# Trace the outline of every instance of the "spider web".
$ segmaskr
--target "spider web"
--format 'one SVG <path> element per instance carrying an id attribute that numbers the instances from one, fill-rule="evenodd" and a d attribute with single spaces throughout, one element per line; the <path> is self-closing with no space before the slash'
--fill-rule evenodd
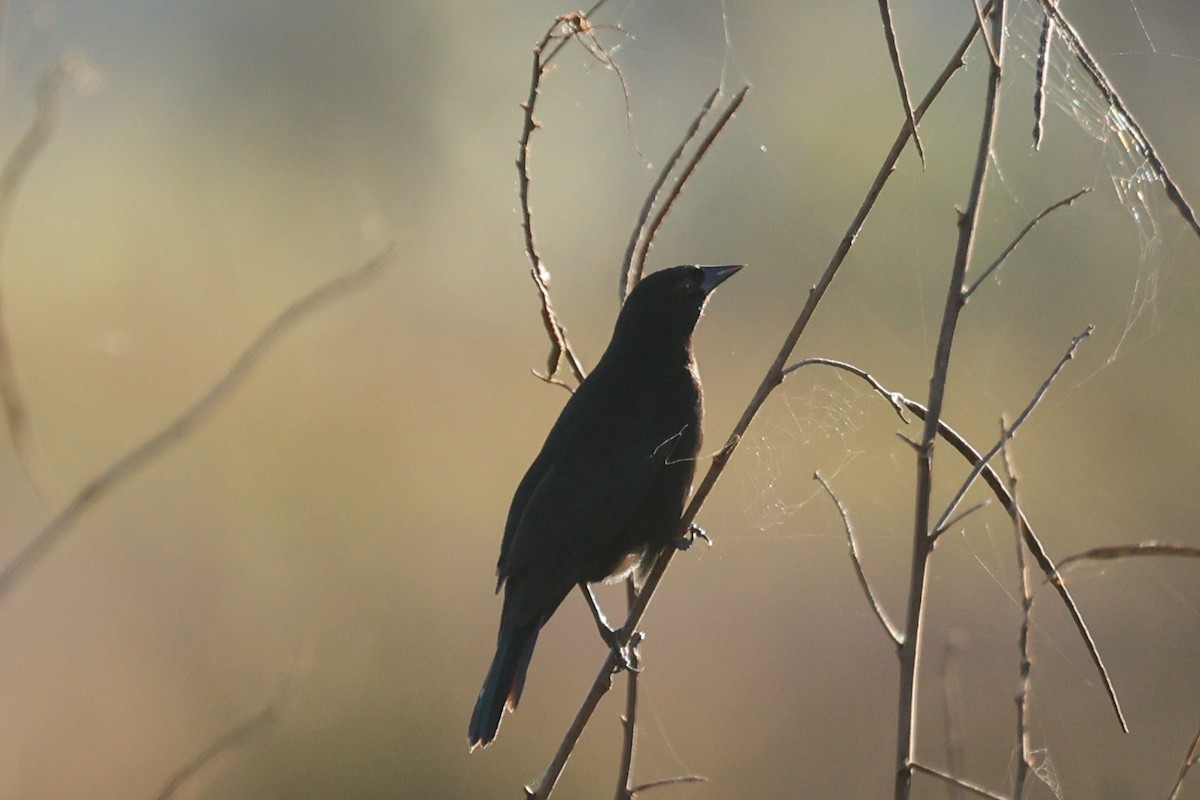
<path id="1" fill-rule="evenodd" d="M 1068 135 L 1074 143 L 1080 132 L 1091 144 L 1081 143 L 1078 158 L 1092 161 L 1091 185 L 1120 205 L 1137 236 L 1138 256 L 1132 274 L 1124 323 L 1105 363 L 1114 362 L 1144 319 L 1149 322 L 1141 336 L 1153 335 L 1159 325 L 1158 312 L 1161 289 L 1172 273 L 1173 244 L 1192 235 L 1168 198 L 1165 181 L 1148 156 L 1146 142 L 1124 113 L 1105 98 L 1076 56 L 1061 30 L 1052 26 L 1043 52 L 1042 45 L 1046 19 L 1039 0 L 1018 0 L 1012 6 L 1007 32 L 1016 58 L 1009 61 L 1024 66 L 1037 82 L 1039 69 L 1045 71 L 1040 81 L 1044 98 L 1043 136 L 1049 139 Z M 1135 0 L 1129 0 L 1130 13 L 1137 26 L 1137 36 L 1149 49 L 1102 55 L 1111 62 L 1120 57 L 1139 55 L 1194 61 L 1192 57 L 1162 51 L 1157 47 Z"/>

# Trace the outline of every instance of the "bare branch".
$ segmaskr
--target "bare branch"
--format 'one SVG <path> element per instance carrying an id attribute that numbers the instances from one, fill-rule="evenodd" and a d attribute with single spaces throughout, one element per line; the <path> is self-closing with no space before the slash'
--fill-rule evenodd
<path id="1" fill-rule="evenodd" d="M 1034 110 L 1035 122 L 1033 131 L 1034 149 L 1039 151 L 1044 133 L 1044 123 L 1046 99 L 1046 91 L 1048 70 L 1051 56 L 1051 45 L 1054 34 L 1054 21 L 1048 14 L 1043 20 L 1036 59 L 1035 89 L 1034 96 Z"/>
<path id="2" fill-rule="evenodd" d="M 156 459 L 206 421 L 230 394 L 241 385 L 273 345 L 296 325 L 333 301 L 362 286 L 377 275 L 391 262 L 395 245 L 389 245 L 381 254 L 354 271 L 327 282 L 291 304 L 246 348 L 229 369 L 199 400 L 164 428 L 134 448 L 89 482 L 0 572 L 0 603 L 27 573 L 42 560 L 69 531 L 80 516 L 124 481 Z"/>
<path id="3" fill-rule="evenodd" d="M 1063 38 L 1097 88 L 1103 95 L 1110 106 L 1110 113 L 1119 115 L 1134 143 L 1162 180 L 1168 195 L 1184 219 L 1200 237 L 1200 220 L 1169 173 L 1143 130 L 1093 56 L 1078 33 L 1058 8 L 1057 0 L 1041 0 L 1043 11 L 1054 24 L 1054 32 Z"/>
<path id="4" fill-rule="evenodd" d="M 887 616 L 871 587 L 862 566 L 854 533 L 847 511 L 824 477 L 817 470 L 814 474 L 814 479 L 820 483 L 835 504 L 841 518 L 847 537 L 850 555 L 858 581 L 874 614 L 893 643 L 897 648 L 900 644 L 900 632 Z"/>
<path id="5" fill-rule="evenodd" d="M 707 782 L 707 778 L 700 775 L 682 775 L 668 778 L 659 779 L 635 786 L 631 790 L 631 797 L 651 789 L 658 788 L 664 786 L 688 783 L 698 783 Z"/>
<path id="6" fill-rule="evenodd" d="M 642 271 L 640 265 L 635 274 L 633 267 L 636 253 L 646 249 L 644 237 L 650 214 L 657 203 L 663 187 L 672 174 L 688 144 L 693 141 L 705 119 L 712 110 L 722 90 L 718 87 L 710 95 L 675 150 L 667 160 L 656 181 L 647 195 L 632 233 L 624 256 L 619 283 L 619 299 L 623 303 L 632 289 L 640 280 Z M 644 265 L 644 254 L 639 262 Z"/>
<path id="7" fill-rule="evenodd" d="M 925 156 L 923 146 L 919 138 L 917 126 L 917 120 L 912 107 L 908 89 L 902 65 L 894 28 L 891 17 L 889 0 L 879 0 L 879 7 L 886 40 L 903 107 L 910 124 L 915 146 L 924 168 L 925 162 Z"/>
<path id="8" fill-rule="evenodd" d="M 1173 557 L 1200 558 L 1200 548 L 1184 545 L 1152 541 L 1147 541 L 1134 544 L 1099 547 L 1068 556 L 1060 560 L 1054 573 L 1046 577 L 1051 580 L 1057 580 L 1061 578 L 1066 567 L 1081 561 L 1112 560 L 1136 557 Z"/>
<path id="9" fill-rule="evenodd" d="M 953 776 L 938 769 L 913 761 L 907 765 L 912 769 L 933 776 L 978 796 L 992 800 L 1009 800 L 1001 795 L 992 792 L 976 784 Z"/>
<path id="10" fill-rule="evenodd" d="M 1007 258 L 1040 221 L 1057 209 L 1069 206 L 1082 196 L 1093 191 L 1091 187 L 1085 187 L 1071 195 L 1047 207 L 1027 224 L 1001 253 L 981 274 L 963 294 L 968 299 L 989 276 L 999 268 Z"/>
<path id="11" fill-rule="evenodd" d="M 998 64 L 998 56 L 989 35 L 985 21 L 985 13 L 990 13 L 990 6 L 987 12 L 979 4 L 979 0 L 971 0 L 981 32 L 981 37 L 990 60 L 993 65 Z"/>
<path id="12" fill-rule="evenodd" d="M 1074 338 L 1065 353 L 1035 393 L 1030 401 L 1015 420 L 1010 428 L 1002 430 L 1000 439 L 974 466 L 953 497 L 932 529 L 929 536 L 935 537 L 946 529 L 946 521 L 950 517 L 987 464 L 1003 447 L 1008 440 L 1014 437 L 1017 431 L 1040 402 L 1056 378 L 1072 359 L 1079 344 L 1093 332 L 1094 326 L 1090 325 Z"/>
<path id="13" fill-rule="evenodd" d="M 1190 770 L 1200 759 L 1200 729 L 1199 727 L 1185 755 L 1178 774 L 1177 779 L 1167 800 L 1177 800 L 1185 778 Z"/>

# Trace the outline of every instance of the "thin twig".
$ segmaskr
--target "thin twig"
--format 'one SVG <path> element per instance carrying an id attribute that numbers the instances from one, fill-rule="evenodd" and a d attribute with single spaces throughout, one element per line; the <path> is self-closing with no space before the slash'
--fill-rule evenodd
<path id="1" fill-rule="evenodd" d="M 782 382 L 784 366 L 822 298 L 839 270 L 896 164 L 911 134 L 909 123 L 906 119 L 864 199 L 822 276 L 810 290 L 804 307 L 784 340 L 779 352 L 722 449 L 712 459 L 708 469 L 692 497 L 679 524 L 679 535 L 688 530 L 756 414 L 771 392 Z M 601 667 L 554 756 L 536 787 L 526 787 L 529 798 L 547 798 L 553 789 L 584 728 L 602 698 L 611 687 L 611 677 L 617 659 L 611 652 Z M 618 633 L 618 640 L 626 641 L 639 624 L 674 555 L 674 549 L 668 549 L 658 558 L 622 628 Z M 979 30 L 977 23 L 970 30 L 915 112 L 918 122 L 952 77 L 963 65 L 966 52 Z"/>
<path id="2" fill-rule="evenodd" d="M 1034 149 L 1039 151 L 1044 135 L 1044 123 L 1047 94 L 1046 90 L 1051 53 L 1051 47 L 1054 35 L 1054 21 L 1050 16 L 1044 15 L 1036 58 L 1034 102 L 1034 112 L 1035 120 L 1033 132 Z"/>
<path id="3" fill-rule="evenodd" d="M 273 345 L 288 331 L 334 300 L 362 286 L 377 275 L 391 262 L 395 245 L 389 245 L 383 252 L 358 269 L 327 282 L 291 304 L 246 348 L 229 369 L 201 398 L 164 428 L 135 447 L 90 481 L 74 497 L 27 545 L 0 570 L 0 603 L 27 573 L 42 560 L 69 531 L 80 516 L 124 481 L 173 447 L 177 442 L 190 434 L 215 411 L 230 394 L 241 385 Z"/>
<path id="4" fill-rule="evenodd" d="M 666 778 L 658 779 L 636 786 L 631 789 L 631 796 L 635 796 L 648 790 L 664 786 L 688 783 L 702 783 L 708 780 L 705 776 L 692 774 L 694 775 L 683 775 Z"/>
<path id="5" fill-rule="evenodd" d="M 641 267 L 635 273 L 633 269 L 635 255 L 643 246 L 644 236 L 651 212 L 657 203 L 663 187 L 674 171 L 685 149 L 695 137 L 704 120 L 712 110 L 722 90 L 719 86 L 708 98 L 699 113 L 693 121 L 675 150 L 667 160 L 657 179 L 646 197 L 630 237 L 623 260 L 619 284 L 619 298 L 622 303 L 641 278 Z"/>
<path id="6" fill-rule="evenodd" d="M 659 206 L 658 210 L 646 227 L 639 246 L 629 269 L 629 273 L 640 276 L 644 269 L 644 262 L 652 246 L 658 231 L 687 182 L 713 143 L 740 106 L 751 86 L 747 85 L 741 88 L 731 99 L 728 105 L 714 121 L 712 126 L 683 167 Z"/>
<path id="7" fill-rule="evenodd" d="M 834 503 L 841 518 L 848 542 L 850 556 L 858 580 L 866 598 L 875 616 L 895 646 L 900 647 L 900 633 L 884 611 L 866 576 L 859 556 L 857 544 L 852 525 L 847 511 L 824 477 L 816 470 L 814 477 L 821 485 Z"/>
<path id="8" fill-rule="evenodd" d="M 28 130 L 12 152 L 0 172 L 0 253 L 5 247 L 12 212 L 19 189 L 33 164 L 51 138 L 57 126 L 60 109 L 60 88 L 71 66 L 71 60 L 61 58 L 41 76 L 35 92 L 36 108 L 34 117 Z M 36 451 L 28 424 L 28 413 L 17 376 L 11 349 L 5 304 L 0 299 L 0 401 L 2 401 L 10 440 L 28 477 L 33 480 L 33 461 Z"/>
<path id="9" fill-rule="evenodd" d="M 995 66 L 998 62 L 998 57 L 995 49 L 986 28 L 985 19 L 985 9 L 979 5 L 979 0 L 972 0 L 972 5 L 976 15 L 977 20 L 981 30 L 981 36 L 990 61 Z"/>
<path id="10" fill-rule="evenodd" d="M 882 23 L 890 57 L 897 83 L 902 105 L 911 127 L 914 143 L 923 167 L 925 166 L 925 156 L 924 149 L 919 137 L 916 118 L 913 110 L 903 69 L 890 10 L 889 0 L 878 0 Z"/>
<path id="11" fill-rule="evenodd" d="M 1028 725 L 1029 699 L 1031 684 L 1031 661 L 1029 653 L 1029 638 L 1030 620 L 1033 598 L 1026 567 L 1024 518 L 1020 510 L 1018 490 L 1018 477 L 1012 462 L 1007 433 L 1010 429 L 1002 417 L 1000 423 L 1003 462 L 1007 476 L 1008 490 L 1014 501 L 1010 513 L 1014 529 L 1014 541 L 1019 578 L 1022 618 L 1018 639 L 1019 660 L 1019 688 L 1015 699 L 1016 711 L 1016 732 L 1018 749 L 1013 789 L 1013 800 L 1021 800 L 1029 772 L 1033 766 Z"/>
<path id="12" fill-rule="evenodd" d="M 964 292 L 965 297 L 969 298 L 990 275 L 996 271 L 1029 233 L 1047 216 L 1060 208 L 1067 207 L 1071 205 L 1082 196 L 1092 191 L 1092 187 L 1084 187 L 1073 194 L 1049 206 L 1027 223 L 1024 227 L 1001 253 Z"/>
<path id="13" fill-rule="evenodd" d="M 974 783 L 956 777 L 936 768 L 928 766 L 919 762 L 913 761 L 907 765 L 912 770 L 918 771 L 940 779 L 981 797 L 991 800 L 1009 800 L 1003 796 L 992 792 Z"/>
<path id="14" fill-rule="evenodd" d="M 999 113 L 1000 86 L 1006 47 L 1005 0 L 996 0 L 990 20 L 992 41 L 998 58 L 990 65 L 979 141 L 968 202 L 958 221 L 959 237 L 950 276 L 930 383 L 928 411 L 917 455 L 914 527 L 907 604 L 900 655 L 895 768 L 895 800 L 908 800 L 911 791 L 912 765 L 916 755 L 917 698 L 917 676 L 919 669 L 921 618 L 926 589 L 928 561 L 935 540 L 929 536 L 933 481 L 933 450 L 948 379 L 951 354 L 960 314 L 966 300 L 963 293 L 964 281 L 971 261 Z"/>
<path id="15" fill-rule="evenodd" d="M 974 504 L 956 515 L 944 523 L 942 527 L 934 531 L 934 537 L 939 536 L 946 531 L 957 527 L 963 520 L 976 512 L 981 510 L 990 504 L 986 500 Z"/>
<path id="16" fill-rule="evenodd" d="M 1057 29 L 1056 33 L 1063 38 L 1090 78 L 1110 106 L 1110 114 L 1119 115 L 1122 123 L 1136 146 L 1162 180 L 1168 196 L 1195 233 L 1200 237 L 1200 220 L 1169 173 L 1143 130 L 1075 29 L 1058 8 L 1057 0 L 1041 0 L 1043 11 L 1053 22 Z"/>
<path id="17" fill-rule="evenodd" d="M 1176 781 L 1167 800 L 1177 800 L 1185 778 L 1190 770 L 1196 763 L 1200 762 L 1200 729 L 1199 727 L 1183 759 Z"/>
<path id="18" fill-rule="evenodd" d="M 1084 331 L 1075 336 L 1064 354 L 1048 376 L 1039 387 L 1029 402 L 1017 417 L 1010 428 L 1002 430 L 1000 439 L 992 446 L 974 466 L 955 494 L 930 532 L 930 536 L 934 538 L 946 529 L 946 523 L 981 473 L 984 467 L 1003 447 L 1006 442 L 1015 436 L 1017 431 L 1041 401 L 1054 381 L 1065 367 L 1073 358 L 1076 350 L 1083 340 L 1090 336 L 1094 329 L 1094 325 L 1089 325 Z"/>
<path id="19" fill-rule="evenodd" d="M 1088 560 L 1113 560 L 1134 557 L 1175 557 L 1200 558 L 1200 548 L 1184 545 L 1152 541 L 1148 541 L 1135 544 L 1099 547 L 1065 557 L 1058 562 L 1057 569 L 1047 578 L 1056 579 L 1061 578 L 1065 568 L 1077 562 Z"/>

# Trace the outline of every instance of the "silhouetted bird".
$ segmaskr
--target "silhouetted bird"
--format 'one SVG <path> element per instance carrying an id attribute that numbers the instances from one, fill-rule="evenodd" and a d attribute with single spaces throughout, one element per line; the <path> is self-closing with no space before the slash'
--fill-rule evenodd
<path id="1" fill-rule="evenodd" d="M 742 267 L 730 266 L 679 266 L 649 275 L 631 292 L 619 314 L 610 344 L 594 369 L 568 400 L 539 453 L 517 488 L 509 509 L 497 569 L 497 591 L 505 589 L 496 653 L 471 718 L 468 739 L 471 748 L 494 741 L 504 708 L 515 710 L 539 631 L 575 586 L 580 585 L 611 647 L 616 637 L 606 626 L 587 584 L 627 575 L 638 566 L 644 575 L 660 552 L 676 543 L 701 441 L 702 392 L 691 342 L 692 333 L 711 291 Z"/>

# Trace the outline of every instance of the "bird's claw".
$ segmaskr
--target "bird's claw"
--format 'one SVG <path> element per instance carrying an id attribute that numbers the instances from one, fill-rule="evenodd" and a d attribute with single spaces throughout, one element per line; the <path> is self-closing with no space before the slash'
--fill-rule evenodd
<path id="1" fill-rule="evenodd" d="M 686 533 L 677 539 L 675 543 L 677 549 L 683 551 L 688 550 L 695 542 L 697 538 L 702 539 L 708 546 L 712 547 L 712 542 L 710 538 L 703 529 L 699 525 L 692 523 L 689 527 Z"/>
<path id="2" fill-rule="evenodd" d="M 608 628 L 606 634 L 602 633 L 602 637 L 610 648 L 613 658 L 614 665 L 613 670 L 614 674 L 626 671 L 639 675 L 642 671 L 641 667 L 635 666 L 637 658 L 635 649 L 645 636 L 640 632 L 635 632 L 628 642 L 622 644 L 620 640 L 620 630 Z"/>

